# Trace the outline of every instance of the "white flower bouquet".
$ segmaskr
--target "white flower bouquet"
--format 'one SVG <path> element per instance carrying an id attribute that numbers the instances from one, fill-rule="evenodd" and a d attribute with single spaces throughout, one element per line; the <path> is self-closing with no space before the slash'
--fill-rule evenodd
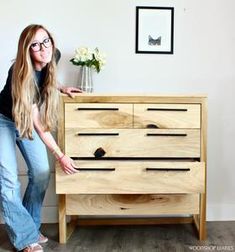
<path id="1" fill-rule="evenodd" d="M 102 53 L 96 48 L 93 50 L 87 47 L 81 47 L 75 50 L 75 56 L 69 61 L 71 62 L 75 65 L 80 66 L 86 66 L 92 68 L 93 68 L 99 73 L 100 71 L 106 63 L 106 58 L 104 53 Z"/>

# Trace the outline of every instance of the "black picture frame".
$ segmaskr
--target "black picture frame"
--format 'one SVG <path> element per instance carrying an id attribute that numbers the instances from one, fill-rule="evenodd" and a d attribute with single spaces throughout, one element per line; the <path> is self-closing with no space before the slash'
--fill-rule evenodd
<path id="1" fill-rule="evenodd" d="M 136 6 L 136 43 L 135 52 L 143 54 L 174 54 L 174 7 L 162 7 Z"/>

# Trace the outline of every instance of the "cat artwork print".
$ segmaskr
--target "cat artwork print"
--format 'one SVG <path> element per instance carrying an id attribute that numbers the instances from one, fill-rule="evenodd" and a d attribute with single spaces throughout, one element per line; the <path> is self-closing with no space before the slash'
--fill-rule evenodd
<path id="1" fill-rule="evenodd" d="M 153 46 L 160 46 L 161 44 L 161 36 L 160 36 L 156 39 L 154 39 L 150 34 L 148 37 L 148 45 Z"/>

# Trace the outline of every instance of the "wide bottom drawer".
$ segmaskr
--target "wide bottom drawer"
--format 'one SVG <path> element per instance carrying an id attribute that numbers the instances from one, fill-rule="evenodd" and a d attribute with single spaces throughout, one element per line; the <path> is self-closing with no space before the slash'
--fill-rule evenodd
<path id="1" fill-rule="evenodd" d="M 66 214 L 69 215 L 134 215 L 138 215 L 179 214 L 199 214 L 199 194 L 166 195 L 165 194 L 159 195 L 153 194 L 155 195 L 66 195 Z"/>
<path id="2" fill-rule="evenodd" d="M 66 175 L 58 166 L 56 173 L 56 193 L 61 194 L 154 194 L 159 193 L 163 194 L 180 193 L 203 193 L 205 189 L 205 164 L 200 162 L 180 162 L 132 161 L 100 161 L 79 161 L 75 163 L 79 168 L 77 173 L 70 175 Z"/>

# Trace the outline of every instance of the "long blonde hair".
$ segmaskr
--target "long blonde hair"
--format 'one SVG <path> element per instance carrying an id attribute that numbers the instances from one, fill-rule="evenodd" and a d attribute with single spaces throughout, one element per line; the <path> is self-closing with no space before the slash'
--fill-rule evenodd
<path id="1" fill-rule="evenodd" d="M 21 34 L 19 39 L 16 59 L 13 67 L 12 80 L 12 95 L 13 103 L 12 114 L 16 127 L 19 131 L 21 137 L 32 139 L 33 124 L 32 107 L 35 102 L 38 106 L 41 117 L 41 121 L 45 131 L 49 131 L 55 128 L 57 120 L 58 100 L 58 96 L 56 76 L 55 50 L 55 44 L 50 32 L 41 25 L 33 24 L 26 27 Z M 45 67 L 46 73 L 43 88 L 40 95 L 36 82 L 33 64 L 30 54 L 30 45 L 38 29 L 42 29 L 46 31 L 52 42 L 53 52 L 52 60 Z"/>

